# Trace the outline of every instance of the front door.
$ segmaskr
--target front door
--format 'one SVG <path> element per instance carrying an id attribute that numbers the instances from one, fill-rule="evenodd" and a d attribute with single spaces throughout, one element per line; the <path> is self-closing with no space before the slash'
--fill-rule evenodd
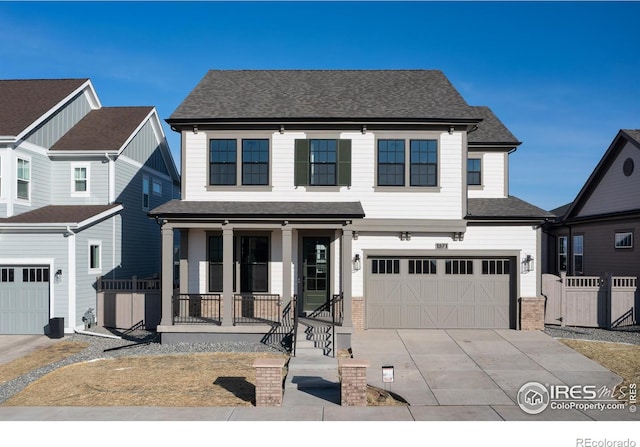
<path id="1" fill-rule="evenodd" d="M 317 310 L 324 306 L 328 301 L 330 280 L 329 271 L 330 271 L 329 258 L 330 240 L 326 237 L 304 237 L 303 242 L 303 297 L 302 310 L 305 312 L 312 312 Z"/>

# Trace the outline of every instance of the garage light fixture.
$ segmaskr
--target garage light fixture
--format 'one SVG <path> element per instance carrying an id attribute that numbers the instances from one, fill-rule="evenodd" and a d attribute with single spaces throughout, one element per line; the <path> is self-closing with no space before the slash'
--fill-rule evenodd
<path id="1" fill-rule="evenodd" d="M 521 264 L 521 269 L 522 273 L 527 273 L 533 271 L 534 267 L 534 258 L 529 254 L 528 254 L 522 259 Z"/>
<path id="2" fill-rule="evenodd" d="M 58 283 L 61 281 L 62 275 L 62 270 L 60 269 L 58 269 L 55 274 L 54 277 L 55 282 Z"/>
<path id="3" fill-rule="evenodd" d="M 353 265 L 354 271 L 359 271 L 361 268 L 361 263 L 360 256 L 359 254 L 355 254 L 353 260 Z"/>
<path id="4" fill-rule="evenodd" d="M 411 233 L 409 232 L 401 232 L 400 235 L 400 240 L 404 241 L 408 241 L 411 240 Z"/>
<path id="5" fill-rule="evenodd" d="M 453 240 L 456 241 L 463 241 L 464 237 L 464 233 L 462 232 L 457 232 L 453 233 Z"/>

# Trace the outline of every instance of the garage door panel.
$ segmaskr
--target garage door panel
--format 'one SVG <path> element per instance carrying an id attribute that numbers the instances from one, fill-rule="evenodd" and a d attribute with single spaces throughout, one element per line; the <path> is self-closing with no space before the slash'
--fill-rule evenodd
<path id="1" fill-rule="evenodd" d="M 49 268 L 45 266 L 0 266 L 3 272 L 0 276 L 0 334 L 44 334 L 44 329 L 48 325 L 49 315 Z M 11 276 L 4 273 L 12 270 Z"/>
<path id="2" fill-rule="evenodd" d="M 510 328 L 512 303 L 511 290 L 512 277 L 508 273 L 513 270 L 513 261 L 506 259 L 451 259 L 426 257 L 424 258 L 400 259 L 400 270 L 392 275 L 374 275 L 367 271 L 367 327 L 372 328 Z"/>

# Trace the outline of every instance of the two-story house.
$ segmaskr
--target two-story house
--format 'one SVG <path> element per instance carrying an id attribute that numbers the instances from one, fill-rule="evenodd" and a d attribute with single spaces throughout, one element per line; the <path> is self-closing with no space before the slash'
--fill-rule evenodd
<path id="1" fill-rule="evenodd" d="M 470 107 L 440 70 L 274 70 L 209 71 L 166 122 L 181 134 L 182 196 L 151 211 L 162 225 L 163 275 L 162 342 L 218 336 L 247 337 L 260 335 L 259 320 L 269 320 L 260 306 L 270 298 L 279 302 L 283 311 L 311 317 L 328 310 L 341 325 L 336 328 L 338 348 L 348 346 L 353 328 L 518 328 L 519 301 L 539 297 L 540 223 L 551 214 L 508 194 L 508 157 L 520 143 L 487 107 Z M 180 293 L 173 296 L 171 278 L 173 238 L 180 233 Z"/>
<path id="2" fill-rule="evenodd" d="M 89 79 L 45 79 L 41 80 L 0 80 L 0 229 L 0 334 L 41 334 L 47 331 L 50 318 L 64 318 L 65 333 L 83 326 L 82 317 L 90 309 L 96 310 L 96 277 L 124 278 L 136 275 L 143 277 L 161 273 L 158 226 L 147 217 L 148 210 L 179 196 L 179 176 L 167 144 L 160 120 L 154 107 L 103 107 Z"/>

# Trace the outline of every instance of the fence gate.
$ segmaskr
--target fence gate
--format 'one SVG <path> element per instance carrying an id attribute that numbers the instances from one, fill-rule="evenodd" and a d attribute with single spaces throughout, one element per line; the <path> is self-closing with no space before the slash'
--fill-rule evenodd
<path id="1" fill-rule="evenodd" d="M 617 277 L 608 275 L 604 277 L 592 276 L 567 276 L 563 273 L 560 277 L 550 274 L 542 274 L 542 294 L 546 297 L 545 316 L 545 324 L 566 326 L 599 327 L 607 328 L 632 325 L 636 323 L 635 312 L 636 277 Z"/>

